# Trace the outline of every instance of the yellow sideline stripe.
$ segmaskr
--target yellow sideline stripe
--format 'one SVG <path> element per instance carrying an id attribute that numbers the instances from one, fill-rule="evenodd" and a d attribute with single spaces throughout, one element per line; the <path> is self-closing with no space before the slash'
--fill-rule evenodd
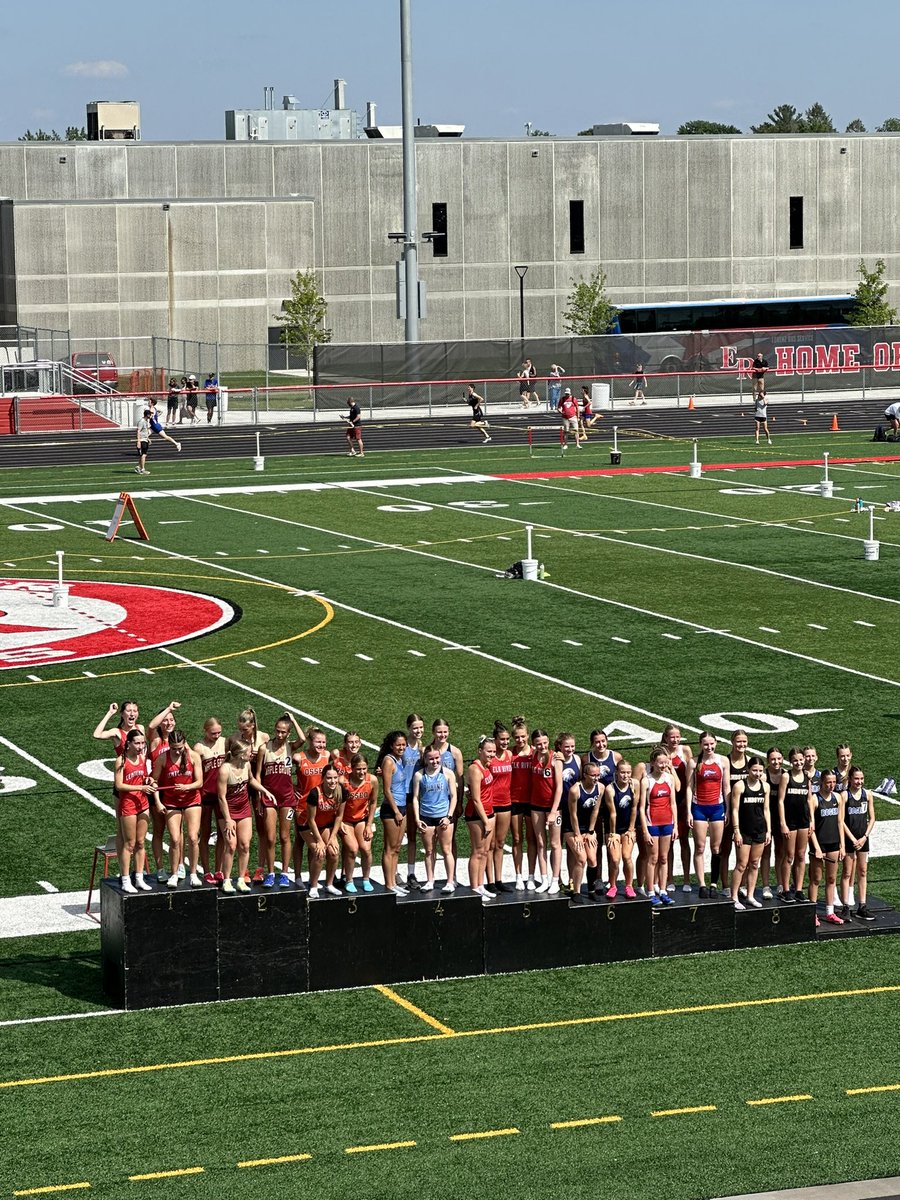
<path id="1" fill-rule="evenodd" d="M 651 1111 L 650 1116 L 654 1118 L 664 1117 L 678 1115 L 683 1115 L 707 1112 L 717 1112 L 716 1105 L 699 1106 L 677 1108 L 666 1110 Z"/>
<path id="2" fill-rule="evenodd" d="M 128 1177 L 129 1181 L 136 1182 L 178 1177 L 195 1175 L 204 1172 L 204 1167 L 196 1167 L 149 1173 L 132 1175 Z"/>
<path id="3" fill-rule="evenodd" d="M 351 1154 L 416 1147 L 416 1141 L 410 1140 L 390 1143 L 364 1145 L 349 1147 L 345 1148 L 345 1154 Z"/>
<path id="4" fill-rule="evenodd" d="M 622 1122 L 622 1117 L 618 1115 L 607 1115 L 609 1116 L 595 1117 L 550 1123 L 550 1129 L 567 1129 L 602 1124 Z"/>
<path id="5" fill-rule="evenodd" d="M 263 1166 L 296 1162 L 307 1161 L 311 1160 L 313 1156 L 307 1153 L 301 1154 L 290 1155 L 254 1160 L 247 1160 L 236 1163 L 236 1168 L 251 1168 Z"/>
<path id="6" fill-rule="evenodd" d="M 797 1094 L 795 1095 L 789 1095 L 749 1100 L 745 1101 L 748 1106 L 760 1106 L 795 1102 L 809 1101 L 814 1098 L 808 1094 Z"/>
<path id="7" fill-rule="evenodd" d="M 17 1190 L 12 1193 L 15 1196 L 28 1196 L 46 1194 L 79 1189 L 81 1190 L 90 1189 L 91 1185 L 89 1182 L 78 1182 L 65 1185 L 61 1185 L 45 1186 L 36 1188 Z"/>
<path id="8" fill-rule="evenodd" d="M 241 1062 L 262 1061 L 307 1055 L 378 1048 L 429 1042 L 611 1023 L 621 1021 L 699 1014 L 829 999 L 892 994 L 900 992 L 900 984 L 787 996 L 723 1002 L 625 1013 L 617 1013 L 491 1028 L 378 1039 L 348 1043 L 294 1048 L 180 1061 L 102 1069 L 68 1074 L 0 1081 L 0 1090 L 14 1087 L 124 1076 L 177 1068 L 224 1065 Z"/>
<path id="9" fill-rule="evenodd" d="M 896 1091 L 900 1091 L 900 1084 L 890 1084 L 863 1088 L 851 1089 L 846 1089 L 846 1095 L 851 1096 L 869 1094 L 884 1093 Z"/>
<path id="10" fill-rule="evenodd" d="M 455 1031 L 427 1013 L 389 987 L 382 985 L 375 985 L 375 990 L 411 1013 L 433 1028 L 446 1035 L 455 1036 Z"/>
<path id="11" fill-rule="evenodd" d="M 502 1129 L 474 1132 L 450 1135 L 448 1140 L 455 1142 L 474 1140 L 486 1139 L 495 1137 L 519 1134 L 520 1130 L 514 1127 Z"/>

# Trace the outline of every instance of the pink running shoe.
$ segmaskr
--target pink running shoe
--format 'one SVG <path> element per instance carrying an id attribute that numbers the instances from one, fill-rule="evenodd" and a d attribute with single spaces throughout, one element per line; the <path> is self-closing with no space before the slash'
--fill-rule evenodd
<path id="1" fill-rule="evenodd" d="M 608 899 L 614 899 L 617 895 L 617 888 L 615 884 L 612 884 L 607 890 L 605 894 Z"/>
<path id="2" fill-rule="evenodd" d="M 844 920 L 836 915 L 835 913 L 833 913 L 826 915 L 825 922 L 834 925 L 844 925 Z"/>
<path id="3" fill-rule="evenodd" d="M 636 894 L 635 889 L 631 885 L 625 886 L 625 896 L 629 898 L 635 898 Z"/>

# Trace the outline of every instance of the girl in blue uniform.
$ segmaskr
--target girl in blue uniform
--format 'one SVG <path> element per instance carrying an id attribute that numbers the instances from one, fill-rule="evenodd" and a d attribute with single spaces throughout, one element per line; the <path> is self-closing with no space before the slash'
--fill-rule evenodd
<path id="1" fill-rule="evenodd" d="M 422 739 L 425 727 L 422 717 L 415 713 L 410 713 L 406 719 L 406 730 L 407 746 L 403 756 L 405 773 L 410 785 L 415 772 L 421 764 L 424 747 Z M 411 807 L 407 806 L 407 822 L 406 826 L 407 846 L 407 887 L 412 890 L 416 890 L 420 887 L 415 871 L 417 848 L 417 829 Z"/>
<path id="2" fill-rule="evenodd" d="M 444 861 L 448 881 L 441 891 L 449 893 L 455 890 L 455 863 L 453 853 L 453 817 L 457 803 L 456 781 L 454 773 L 441 763 L 440 753 L 433 746 L 424 750 L 423 765 L 413 774 L 410 801 L 416 824 L 422 838 L 425 854 L 426 879 L 422 890 L 431 890 L 434 886 L 434 874 L 438 842 Z"/>
<path id="3" fill-rule="evenodd" d="M 620 865 L 624 874 L 625 896 L 635 898 L 633 860 L 636 837 L 635 831 L 638 808 L 632 777 L 632 765 L 621 758 L 616 767 L 614 778 L 604 789 L 604 820 L 609 868 L 607 898 L 614 899 L 617 894 L 617 883 Z"/>
<path id="4" fill-rule="evenodd" d="M 869 839 L 876 820 L 872 798 L 864 787 L 864 773 L 860 767 L 850 767 L 847 776 L 847 788 L 844 798 L 844 833 L 845 849 L 841 879 L 842 917 L 850 917 L 850 890 L 855 886 L 858 903 L 856 915 L 860 920 L 871 922 L 875 920 L 866 905 L 867 891 L 867 865 L 870 846 Z"/>
<path id="5" fill-rule="evenodd" d="M 596 826 L 600 816 L 603 791 L 599 784 L 599 768 L 594 764 L 589 763 L 583 766 L 580 779 L 564 790 L 564 801 L 561 806 L 562 830 L 567 851 L 568 867 L 573 896 L 578 902 L 581 898 L 581 886 L 586 864 L 596 868 L 597 862 L 597 841 Z"/>

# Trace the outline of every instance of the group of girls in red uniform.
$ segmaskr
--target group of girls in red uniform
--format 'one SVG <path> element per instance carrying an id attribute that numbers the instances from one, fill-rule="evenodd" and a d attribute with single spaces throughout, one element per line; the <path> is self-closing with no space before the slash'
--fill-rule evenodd
<path id="1" fill-rule="evenodd" d="M 674 844 L 679 842 L 684 891 L 690 892 L 692 866 L 701 898 L 727 893 L 740 911 L 775 895 L 784 903 L 803 901 L 807 854 L 809 858 L 809 899 L 815 902 L 824 879 L 826 922 L 842 923 L 856 903 L 859 919 L 873 920 L 866 903 L 869 840 L 875 821 L 874 804 L 846 743 L 837 748 L 836 768 L 818 769 L 815 747 L 768 750 L 765 757 L 750 754 L 746 732 L 735 730 L 727 755 L 718 753 L 716 736 L 702 732 L 696 757 L 676 726 L 668 725 L 647 758 L 634 766 L 610 748 L 603 729 L 591 730 L 588 750 L 578 755 L 573 733 L 530 729 L 522 716 L 494 724 L 467 765 L 443 717 L 433 720 L 426 744 L 424 718 L 414 713 L 385 737 L 371 767 L 358 732 L 348 731 L 336 748 L 317 727 L 304 731 L 288 711 L 279 716 L 271 735 L 259 729 L 253 707 L 243 709 L 229 737 L 218 719 L 210 716 L 193 748 L 175 719 L 180 702 L 172 701 L 143 728 L 135 702 L 113 703 L 94 731 L 94 738 L 114 741 L 118 849 L 123 891 L 147 890 L 145 842 L 149 831 L 157 879 L 171 887 L 217 885 L 227 892 L 301 884 L 305 856 L 310 896 L 370 891 L 377 815 L 382 827 L 381 866 L 385 885 L 398 893 L 435 887 L 438 854 L 444 863 L 444 893 L 456 889 L 457 822 L 464 817 L 469 837 L 468 882 L 487 904 L 501 891 L 569 892 L 580 900 L 585 878 L 588 894 L 645 896 L 656 906 L 672 904 Z M 510 842 L 514 881 L 503 881 L 506 842 Z M 405 883 L 397 868 L 404 838 L 407 846 Z M 415 873 L 419 844 L 424 852 L 425 879 Z M 258 852 L 256 869 L 249 871 L 254 826 Z M 770 887 L 770 849 L 774 848 L 776 894 Z M 169 870 L 162 853 L 168 835 Z M 564 850 L 569 882 L 562 882 Z"/>

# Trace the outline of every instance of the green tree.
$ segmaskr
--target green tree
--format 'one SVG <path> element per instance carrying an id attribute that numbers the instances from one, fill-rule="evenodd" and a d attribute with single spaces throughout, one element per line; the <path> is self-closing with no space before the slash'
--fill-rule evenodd
<path id="1" fill-rule="evenodd" d="M 889 117 L 884 120 L 881 125 L 877 127 L 877 132 L 900 132 L 900 117 Z"/>
<path id="2" fill-rule="evenodd" d="M 726 134 L 741 134 L 741 130 L 735 126 L 707 120 L 700 119 L 686 122 L 681 125 L 676 132 L 680 135 L 703 135 Z"/>
<path id="3" fill-rule="evenodd" d="M 820 103 L 814 102 L 806 111 L 801 121 L 801 128 L 803 132 L 812 133 L 822 133 L 837 132 L 829 115 Z"/>
<path id="4" fill-rule="evenodd" d="M 282 324 L 281 342 L 288 346 L 298 348 L 303 354 L 309 372 L 314 346 L 329 342 L 332 338 L 332 330 L 324 326 L 327 310 L 327 303 L 320 293 L 315 271 L 298 271 L 291 281 L 291 297 L 282 302 L 282 311 L 275 314 L 275 319 Z"/>
<path id="5" fill-rule="evenodd" d="M 578 132 L 577 136 L 593 136 L 593 126 Z"/>
<path id="6" fill-rule="evenodd" d="M 845 132 L 850 133 L 867 133 L 866 127 L 861 118 L 857 117 L 850 121 L 846 127 Z"/>
<path id="7" fill-rule="evenodd" d="M 17 140 L 32 142 L 30 141 L 54 142 L 87 140 L 87 134 L 84 127 L 67 126 L 64 135 L 60 135 L 57 130 L 46 131 L 40 128 L 35 131 L 28 130 Z"/>
<path id="8" fill-rule="evenodd" d="M 599 266 L 587 280 L 571 280 L 573 289 L 568 298 L 568 303 L 564 313 L 564 326 L 568 333 L 585 336 L 607 333 L 613 323 L 618 311 L 606 295 L 606 275 Z"/>
<path id="9" fill-rule="evenodd" d="M 549 137 L 554 136 L 548 131 L 543 130 L 536 128 L 531 128 L 529 132 L 529 136 L 534 137 Z"/>
<path id="10" fill-rule="evenodd" d="M 757 133 L 782 133 L 801 132 L 803 118 L 800 112 L 791 104 L 782 104 L 777 107 L 767 116 L 766 121 L 757 126 L 751 126 L 752 132 Z"/>
<path id="11" fill-rule="evenodd" d="M 864 261 L 860 260 L 857 271 L 861 278 L 854 295 L 854 311 L 848 315 L 850 324 L 856 326 L 890 326 L 896 323 L 897 310 L 889 305 L 886 298 L 888 287 L 884 277 L 886 267 L 883 259 L 878 259 L 872 271 L 868 270 Z"/>

